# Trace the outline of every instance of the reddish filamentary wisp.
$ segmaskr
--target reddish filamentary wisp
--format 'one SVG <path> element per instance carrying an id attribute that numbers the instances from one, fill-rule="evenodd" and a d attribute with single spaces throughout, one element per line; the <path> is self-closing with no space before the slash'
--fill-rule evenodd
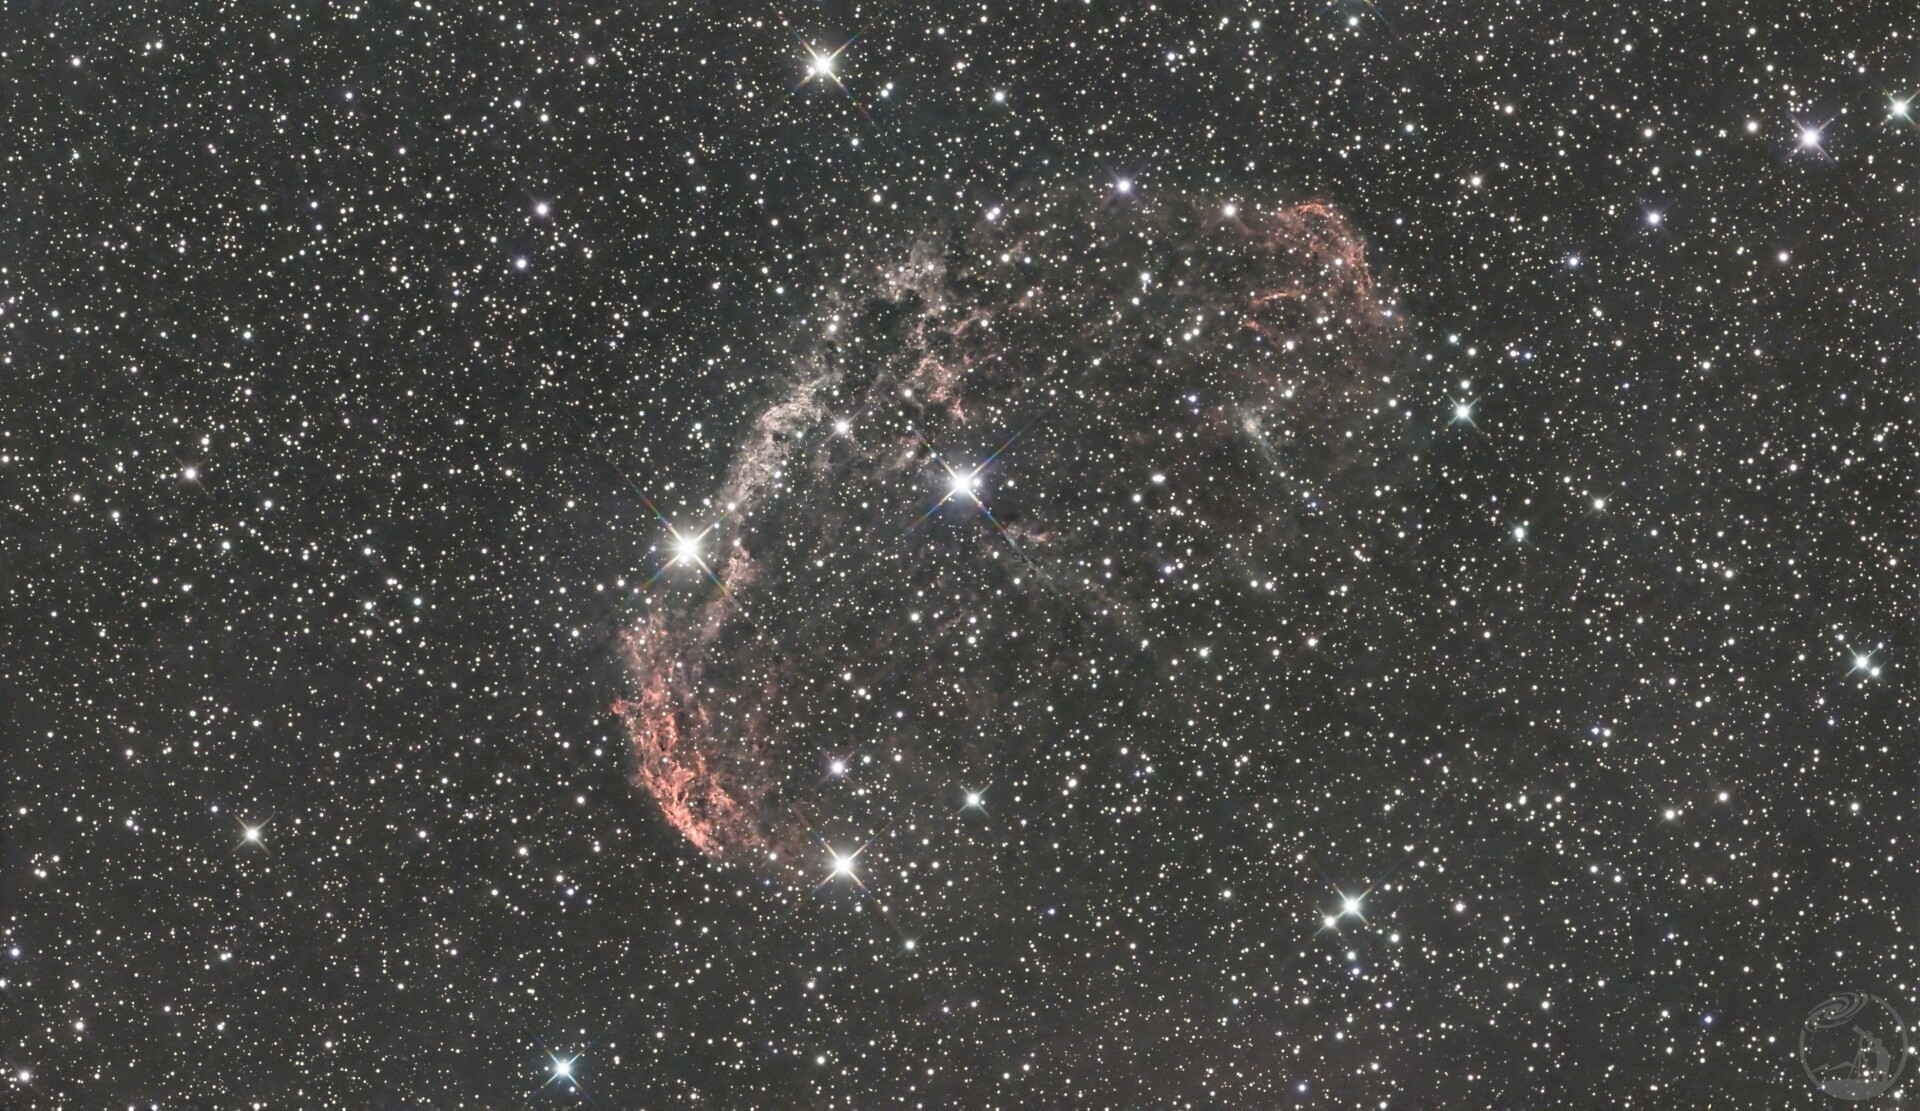
<path id="1" fill-rule="evenodd" d="M 1382 319 L 1375 301 L 1372 276 L 1366 262 L 1364 243 L 1343 216 L 1325 203 L 1309 202 L 1283 208 L 1260 228 L 1250 229 L 1249 236 L 1268 254 L 1304 250 L 1307 256 L 1324 267 L 1344 270 L 1344 279 L 1334 282 L 1302 280 L 1319 276 L 1306 274 L 1296 277 L 1294 286 L 1252 293 L 1244 326 L 1274 341 L 1285 337 L 1258 316 L 1261 310 L 1280 302 L 1318 299 L 1328 308 L 1344 305 L 1352 314 L 1351 322 L 1366 328 Z"/>
<path id="2" fill-rule="evenodd" d="M 628 635 L 624 650 L 630 673 L 640 683 L 636 697 L 617 702 L 613 708 L 627 728 L 636 758 L 633 783 L 654 799 L 666 821 L 702 853 L 716 858 L 757 839 L 756 824 L 720 752 L 710 752 L 713 734 L 704 712 L 678 689 L 674 670 L 681 665 L 656 649 L 669 637 L 658 629 Z"/>

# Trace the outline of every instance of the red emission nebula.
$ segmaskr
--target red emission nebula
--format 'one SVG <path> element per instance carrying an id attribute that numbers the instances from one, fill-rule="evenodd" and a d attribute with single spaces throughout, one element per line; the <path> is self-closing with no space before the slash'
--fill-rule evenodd
<path id="1" fill-rule="evenodd" d="M 1159 719 L 1208 723 L 1157 663 L 1121 649 L 1157 638 L 1192 602 L 1170 587 L 1166 551 L 1240 580 L 1312 576 L 1345 557 L 1333 524 L 1302 525 L 1338 511 L 1359 478 L 1387 465 L 1367 453 L 1399 435 L 1382 393 L 1395 313 L 1378 298 L 1361 239 L 1340 212 L 1322 202 L 1272 205 L 1183 196 L 1111 198 L 1064 190 L 1018 201 L 910 241 L 853 246 L 847 277 L 794 322 L 790 374 L 740 440 L 722 489 L 712 497 L 711 578 L 669 565 L 623 640 L 630 695 L 615 706 L 634 747 L 634 782 L 685 841 L 707 856 L 817 880 L 822 847 L 871 839 L 879 829 L 950 811 L 957 792 L 1011 774 L 1057 738 L 1126 729 Z M 1120 673 L 1097 675 L 1066 663 L 1109 641 Z M 832 769 L 857 758 L 871 790 L 850 792 Z M 1249 610 L 1248 649 L 1265 631 Z"/>

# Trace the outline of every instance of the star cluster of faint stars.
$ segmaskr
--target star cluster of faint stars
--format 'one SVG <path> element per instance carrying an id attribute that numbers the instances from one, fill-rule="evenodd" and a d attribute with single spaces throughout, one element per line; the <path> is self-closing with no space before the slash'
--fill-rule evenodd
<path id="1" fill-rule="evenodd" d="M 1517 7 L 1468 2 L 700 4 L 550 8 L 421 0 L 402 6 L 28 6 L 0 38 L 13 125 L 0 226 L 0 714 L 8 741 L 0 910 L 0 1102 L 10 1107 L 1033 1107 L 1822 1106 L 1794 1056 L 1802 1018 L 1837 990 L 1868 991 L 1920 1019 L 1908 862 L 1920 844 L 1920 733 L 1910 664 L 1920 629 L 1920 23 L 1906 13 L 1807 2 Z"/>

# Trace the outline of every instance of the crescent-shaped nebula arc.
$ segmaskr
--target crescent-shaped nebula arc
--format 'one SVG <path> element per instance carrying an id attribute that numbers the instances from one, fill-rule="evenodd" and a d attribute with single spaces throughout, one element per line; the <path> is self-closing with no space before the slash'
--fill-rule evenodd
<path id="1" fill-rule="evenodd" d="M 625 636 L 625 663 L 638 688 L 637 694 L 616 704 L 615 710 L 626 725 L 636 756 L 634 782 L 654 800 L 667 822 L 703 853 L 713 855 L 751 843 L 754 836 L 753 803 L 744 778 L 756 767 L 717 742 L 699 705 L 676 674 L 685 665 L 659 651 L 659 646 L 670 641 L 664 629 L 655 627 Z"/>
<path id="2" fill-rule="evenodd" d="M 1125 736 L 1171 719 L 1227 733 L 1244 727 L 1183 695 L 1170 670 L 1204 657 L 1138 651 L 1177 638 L 1201 579 L 1305 586 L 1335 558 L 1350 474 L 1377 471 L 1401 433 L 1382 397 L 1394 314 L 1378 299 L 1361 238 L 1338 209 L 1320 201 L 1266 206 L 1187 196 L 1115 199 L 1067 190 L 1011 202 L 964 225 L 895 245 L 856 248 L 841 301 L 807 321 L 813 334 L 784 392 L 751 423 L 715 501 L 729 506 L 713 570 L 726 590 L 661 598 L 625 637 L 631 696 L 617 706 L 634 748 L 634 781 L 689 844 L 708 856 L 811 877 L 818 847 L 950 813 L 955 793 L 1094 735 Z M 1277 658 L 1257 597 L 1223 629 L 1249 653 Z M 825 768 L 852 759 L 859 791 Z"/>

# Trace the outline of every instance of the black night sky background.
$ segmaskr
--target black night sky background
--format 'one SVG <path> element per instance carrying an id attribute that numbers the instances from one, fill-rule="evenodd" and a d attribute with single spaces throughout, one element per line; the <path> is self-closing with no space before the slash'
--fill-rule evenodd
<path id="1" fill-rule="evenodd" d="M 1920 20 L 1905 5 L 1782 3 L 1195 2 L 364 3 L 15 4 L 0 35 L 0 542 L 0 1102 L 9 1107 L 1828 1107 L 1798 1058 L 1804 1017 L 1838 991 L 1866 992 L 1920 1018 L 1916 641 L 1920 380 Z"/>

